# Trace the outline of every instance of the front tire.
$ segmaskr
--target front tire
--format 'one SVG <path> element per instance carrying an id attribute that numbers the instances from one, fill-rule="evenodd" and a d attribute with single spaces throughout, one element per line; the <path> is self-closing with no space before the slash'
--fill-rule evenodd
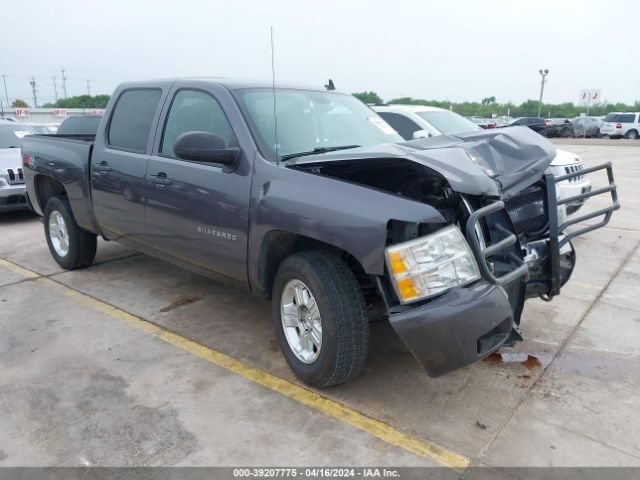
<path id="1" fill-rule="evenodd" d="M 76 223 L 67 200 L 53 196 L 47 203 L 44 213 L 44 222 L 45 234 L 51 255 L 60 266 L 68 270 L 86 267 L 92 263 L 95 257 L 97 246 L 97 240 L 96 236 L 81 229 Z"/>
<path id="2" fill-rule="evenodd" d="M 272 308 L 274 327 L 284 356 L 293 372 L 307 384 L 320 388 L 328 387 L 352 380 L 361 372 L 365 365 L 369 346 L 369 323 L 364 300 L 356 279 L 343 260 L 331 253 L 320 251 L 307 251 L 292 255 L 282 262 L 275 277 L 272 295 Z"/>

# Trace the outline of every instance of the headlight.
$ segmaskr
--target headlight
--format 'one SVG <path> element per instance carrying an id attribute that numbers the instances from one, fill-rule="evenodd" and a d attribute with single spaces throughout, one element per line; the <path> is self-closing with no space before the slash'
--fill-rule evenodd
<path id="1" fill-rule="evenodd" d="M 402 303 L 406 303 L 436 295 L 456 286 L 464 285 L 479 279 L 480 275 L 477 264 L 463 235 L 456 226 L 449 226 L 429 235 L 407 242 L 388 247 L 385 251 L 386 262 L 396 291 Z"/>

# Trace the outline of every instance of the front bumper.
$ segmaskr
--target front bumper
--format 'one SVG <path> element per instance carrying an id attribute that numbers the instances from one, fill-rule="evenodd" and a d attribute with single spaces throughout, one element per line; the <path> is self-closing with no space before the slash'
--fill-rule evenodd
<path id="1" fill-rule="evenodd" d="M 389 320 L 392 326 L 430 376 L 437 376 L 480 360 L 502 346 L 509 336 L 513 326 L 513 311 L 507 296 L 501 287 L 481 280 L 469 286 L 452 289 L 435 300 L 416 308 L 390 315 Z"/>
<path id="2" fill-rule="evenodd" d="M 29 208 L 26 199 L 26 189 L 24 184 L 20 184 L 18 185 L 7 185 L 0 187 L 0 212 L 24 210 Z"/>
<path id="3" fill-rule="evenodd" d="M 602 227 L 608 223 L 613 212 L 620 208 L 610 163 L 560 176 L 545 174 L 546 201 L 543 202 L 548 224 L 539 237 L 521 244 L 517 234 L 495 219 L 505 213 L 505 202 L 497 200 L 470 213 L 466 226 L 466 237 L 480 269 L 482 279 L 468 286 L 455 288 L 435 299 L 414 308 L 389 311 L 389 320 L 393 328 L 430 376 L 437 376 L 480 360 L 499 348 L 514 334 L 518 338 L 517 325 L 524 301 L 524 296 L 539 296 L 547 300 L 558 294 L 562 285 L 568 280 L 573 269 L 575 254 L 569 242 L 577 236 Z M 606 171 L 609 182 L 607 186 L 559 199 L 556 192 L 556 184 L 573 178 L 602 170 Z M 611 205 L 575 218 L 558 219 L 558 206 L 580 202 L 590 197 L 602 194 L 611 194 Z M 598 217 L 603 217 L 598 223 L 586 225 L 582 223 Z M 533 253 L 522 259 L 522 247 Z M 479 232 L 488 231 L 490 243 Z M 519 296 L 519 285 L 527 290 Z"/>

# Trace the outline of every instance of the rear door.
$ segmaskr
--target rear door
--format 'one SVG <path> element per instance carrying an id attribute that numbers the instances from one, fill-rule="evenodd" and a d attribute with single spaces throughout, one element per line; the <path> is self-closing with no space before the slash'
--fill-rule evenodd
<path id="1" fill-rule="evenodd" d="M 107 126 L 97 136 L 90 166 L 94 213 L 105 236 L 109 239 L 116 239 L 138 243 L 143 242 L 146 226 L 144 181 L 152 139 L 161 109 L 161 101 L 170 85 L 155 85 L 151 86 L 123 88 L 116 92 L 117 98 L 115 105 L 109 114 Z"/>
<path id="2" fill-rule="evenodd" d="M 159 131 L 147 169 L 146 186 L 148 193 L 148 239 L 159 255 L 191 267 L 245 283 L 247 279 L 246 261 L 251 181 L 251 163 L 256 150 L 246 131 L 234 132 L 231 125 L 245 124 L 234 101 L 226 88 L 207 82 L 185 82 L 176 83 L 170 93 L 162 115 Z M 173 147 L 178 135 L 191 131 L 203 131 L 216 134 L 224 140 L 226 148 L 239 147 L 242 152 L 234 170 L 230 172 L 216 164 L 187 161 L 176 158 Z"/>

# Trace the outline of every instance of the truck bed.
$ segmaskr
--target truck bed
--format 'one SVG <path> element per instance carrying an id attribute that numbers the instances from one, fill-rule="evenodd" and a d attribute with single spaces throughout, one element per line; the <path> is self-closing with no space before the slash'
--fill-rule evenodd
<path id="1" fill-rule="evenodd" d="M 67 193 L 72 210 L 78 224 L 90 231 L 94 231 L 95 227 L 90 191 L 90 162 L 95 138 L 94 134 L 38 134 L 26 136 L 23 141 L 22 152 L 32 158 L 30 164 L 24 168 L 27 193 L 36 213 L 42 214 L 44 205 L 39 205 L 36 185 L 38 176 L 48 177 L 64 185 Z"/>

